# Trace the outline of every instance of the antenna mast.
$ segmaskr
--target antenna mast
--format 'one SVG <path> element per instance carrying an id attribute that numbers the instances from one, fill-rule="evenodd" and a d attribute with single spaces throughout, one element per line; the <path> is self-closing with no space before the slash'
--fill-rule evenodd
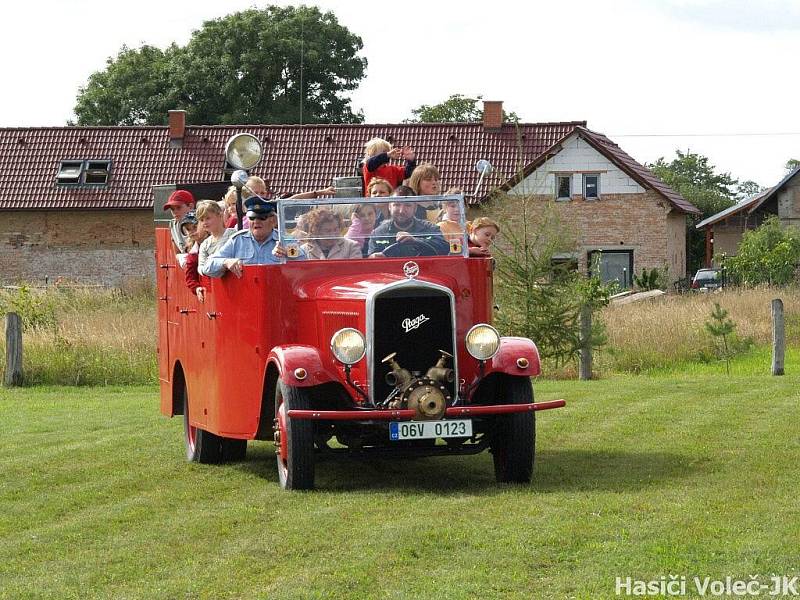
<path id="1" fill-rule="evenodd" d="M 303 74 L 304 76 L 304 21 L 301 20 L 301 42 L 300 65 L 300 82 L 299 89 L 300 95 L 299 99 L 300 107 L 299 105 L 300 113 L 300 125 L 304 124 L 303 123 L 303 111 L 304 89 Z"/>

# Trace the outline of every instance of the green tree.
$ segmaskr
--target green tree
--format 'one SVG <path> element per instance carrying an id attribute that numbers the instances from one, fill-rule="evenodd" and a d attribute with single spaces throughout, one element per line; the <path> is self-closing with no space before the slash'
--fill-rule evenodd
<path id="1" fill-rule="evenodd" d="M 111 125 L 140 123 L 163 124 L 169 108 L 186 109 L 189 122 L 207 124 L 260 123 L 346 123 L 363 121 L 363 113 L 354 113 L 346 93 L 356 88 L 364 76 L 367 60 L 356 55 L 363 47 L 361 39 L 339 24 L 334 14 L 310 6 L 288 7 L 269 6 L 263 9 L 250 9 L 206 22 L 195 32 L 185 47 L 172 46 L 164 53 L 147 45 L 133 51 L 124 47 L 116 59 L 109 59 L 106 70 L 93 74 L 79 94 L 75 109 L 79 125 Z"/>
<path id="2" fill-rule="evenodd" d="M 687 221 L 687 270 L 692 273 L 701 266 L 704 256 L 704 232 L 695 230 L 694 225 L 701 220 L 735 204 L 737 195 L 737 181 L 728 173 L 717 173 L 707 157 L 695 153 L 676 151 L 676 157 L 668 163 L 663 157 L 648 166 L 656 175 L 700 210 L 702 214 L 698 217 L 688 216 Z"/>
<path id="3" fill-rule="evenodd" d="M 729 342 L 729 338 L 734 337 L 736 325 L 728 316 L 728 311 L 715 302 L 710 319 L 704 323 L 706 332 L 711 335 L 714 340 L 715 350 L 719 359 L 725 361 L 727 375 L 730 376 L 730 360 L 734 354 L 732 346 Z"/>
<path id="4" fill-rule="evenodd" d="M 785 285 L 792 282 L 797 267 L 800 262 L 800 229 L 793 226 L 786 227 L 782 226 L 777 216 L 773 215 L 766 219 L 762 225 L 756 229 L 745 233 L 739 245 L 736 256 L 727 259 L 725 265 L 730 278 L 746 285 L 770 284 L 775 285 Z"/>
<path id="5" fill-rule="evenodd" d="M 512 198 L 496 195 L 491 206 L 501 222 L 503 242 L 495 247 L 494 253 L 497 261 L 496 296 L 500 309 L 497 315 L 497 326 L 504 334 L 528 337 L 536 342 L 542 357 L 553 360 L 558 366 L 576 358 L 581 348 L 580 329 L 581 306 L 588 305 L 594 310 L 608 304 L 614 286 L 603 285 L 597 277 L 587 278 L 576 270 L 577 264 L 557 259 L 575 252 L 575 241 L 552 207 L 536 207 L 533 197 Z M 606 341 L 603 323 L 595 317 L 589 342 L 593 349 L 604 345 Z"/>
<path id="6" fill-rule="evenodd" d="M 176 107 L 175 89 L 171 81 L 172 60 L 179 49 L 174 44 L 165 50 L 146 45 L 132 50 L 124 45 L 115 58 L 108 58 L 106 70 L 92 73 L 85 87 L 80 88 L 74 112 L 77 116 L 77 125 L 123 125 L 166 124 L 168 110 Z"/>
<path id="7" fill-rule="evenodd" d="M 792 171 L 797 168 L 800 164 L 800 160 L 794 159 L 789 159 L 786 163 L 784 168 L 788 171 Z"/>
<path id="8" fill-rule="evenodd" d="M 749 198 L 767 189 L 753 181 L 750 180 L 738 183 L 736 192 L 737 198 L 741 200 L 744 199 Z"/>
<path id="9" fill-rule="evenodd" d="M 480 94 L 475 98 L 468 97 L 460 94 L 453 94 L 446 100 L 436 105 L 422 105 L 411 111 L 414 116 L 410 119 L 405 119 L 405 123 L 440 123 L 463 122 L 478 122 L 482 120 L 483 114 L 482 108 L 477 105 L 483 98 Z M 519 117 L 513 112 L 509 113 L 503 112 L 503 122 L 519 122 Z"/>

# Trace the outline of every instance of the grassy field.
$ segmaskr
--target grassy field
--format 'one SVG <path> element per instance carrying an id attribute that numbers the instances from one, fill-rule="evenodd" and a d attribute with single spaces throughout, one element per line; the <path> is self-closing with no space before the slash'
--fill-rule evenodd
<path id="1" fill-rule="evenodd" d="M 121 289 L 77 289 L 52 286 L 45 291 L 33 290 L 29 299 L 22 303 L 27 312 L 43 317 L 44 325 L 24 333 L 24 371 L 27 384 L 91 385 L 152 384 L 157 383 L 155 293 L 151 286 L 142 283 Z M 724 293 L 673 295 L 637 304 L 605 307 L 598 316 L 605 326 L 609 341 L 594 357 L 595 372 L 602 377 L 612 373 L 646 373 L 695 367 L 715 360 L 712 340 L 705 331 L 704 323 L 709 320 L 714 302 L 719 302 L 735 322 L 738 346 L 747 352 L 764 353 L 771 342 L 770 301 L 776 297 L 784 298 L 787 346 L 800 347 L 800 288 L 727 289 Z M 570 363 L 565 366 L 546 365 L 547 377 L 575 379 L 578 365 Z M 16 292 L 0 290 L 0 312 L 16 296 Z M 0 370 L 5 366 L 5 338 L 0 335 Z"/>
<path id="2" fill-rule="evenodd" d="M 800 440 L 796 431 L 800 412 L 799 376 L 752 375 L 757 361 L 749 357 L 734 364 L 734 378 L 719 377 L 720 365 L 710 365 L 690 375 L 616 376 L 594 382 L 544 381 L 536 385 L 537 400 L 567 398 L 567 408 L 539 414 L 535 480 L 530 486 L 500 486 L 493 481 L 490 455 L 393 462 L 327 461 L 318 467 L 318 492 L 289 494 L 278 489 L 272 444 L 251 442 L 246 462 L 222 466 L 186 464 L 183 456 L 181 420 L 160 417 L 156 388 L 34 388 L 0 391 L 0 417 L 3 439 L 0 449 L 0 598 L 454 598 L 614 598 L 615 576 L 654 579 L 671 574 L 709 577 L 792 574 L 800 567 Z"/>

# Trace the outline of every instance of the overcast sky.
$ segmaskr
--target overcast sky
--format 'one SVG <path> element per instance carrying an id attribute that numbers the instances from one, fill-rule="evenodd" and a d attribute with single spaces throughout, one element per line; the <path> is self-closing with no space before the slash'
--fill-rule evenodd
<path id="1" fill-rule="evenodd" d="M 363 109 L 368 123 L 399 123 L 421 104 L 435 104 L 456 93 L 502 101 L 525 122 L 587 120 L 589 128 L 606 134 L 641 163 L 674 156 L 676 147 L 707 155 L 719 170 L 769 187 L 782 178 L 787 158 L 800 158 L 800 80 L 797 67 L 800 54 L 800 0 L 719 0 L 525 1 L 443 2 L 408 0 L 397 2 L 350 2 L 331 0 L 312 3 L 335 13 L 341 23 L 364 40 L 363 54 L 369 61 L 366 78 L 352 96 L 354 109 Z M 5 92 L 0 100 L 0 126 L 58 126 L 71 118 L 77 90 L 123 46 L 184 44 L 203 21 L 265 3 L 234 0 L 140 0 L 122 3 L 105 0 L 41 0 L 35 3 L 4 3 L 0 37 Z"/>

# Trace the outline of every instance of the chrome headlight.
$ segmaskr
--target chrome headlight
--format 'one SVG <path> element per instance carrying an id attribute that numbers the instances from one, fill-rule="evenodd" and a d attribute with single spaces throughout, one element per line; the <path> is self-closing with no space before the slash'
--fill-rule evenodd
<path id="1" fill-rule="evenodd" d="M 225 152 L 226 160 L 237 169 L 244 170 L 250 170 L 258 164 L 263 156 L 263 148 L 261 142 L 254 135 L 246 133 L 242 133 L 233 136 L 229 139 L 226 145 Z"/>
<path id="2" fill-rule="evenodd" d="M 499 348 L 500 337 L 496 329 L 487 324 L 477 324 L 470 329 L 467 333 L 465 339 L 466 348 L 470 355 L 479 360 L 484 361 L 489 359 L 495 355 Z"/>
<path id="3" fill-rule="evenodd" d="M 330 344 L 331 350 L 338 361 L 347 365 L 351 365 L 356 363 L 364 357 L 366 348 L 365 345 L 365 339 L 361 332 L 353 328 L 344 328 L 339 330 L 332 336 Z"/>

